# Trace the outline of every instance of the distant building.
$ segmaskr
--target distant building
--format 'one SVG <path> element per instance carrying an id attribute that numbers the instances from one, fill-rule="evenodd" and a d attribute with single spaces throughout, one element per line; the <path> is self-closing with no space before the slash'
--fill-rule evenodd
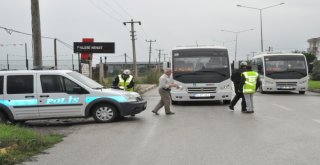
<path id="1" fill-rule="evenodd" d="M 125 69 L 129 69 L 132 70 L 133 66 L 133 62 L 126 62 L 128 63 L 122 62 L 106 62 L 108 63 L 104 63 L 104 70 L 106 73 L 104 74 L 113 75 L 117 75 L 122 71 Z M 155 62 L 151 62 L 149 67 L 149 62 L 137 62 L 137 67 L 139 71 L 139 73 L 143 73 L 150 69 L 158 68 L 158 66 L 159 64 Z M 163 66 L 162 61 L 160 65 L 161 69 L 162 69 Z M 99 64 L 96 65 L 97 71 L 99 67 Z"/>
<path id="2" fill-rule="evenodd" d="M 311 53 L 315 54 L 317 58 L 317 60 L 320 60 L 320 37 L 316 38 L 312 38 L 308 40 L 307 40 L 309 44 L 308 52 Z"/>

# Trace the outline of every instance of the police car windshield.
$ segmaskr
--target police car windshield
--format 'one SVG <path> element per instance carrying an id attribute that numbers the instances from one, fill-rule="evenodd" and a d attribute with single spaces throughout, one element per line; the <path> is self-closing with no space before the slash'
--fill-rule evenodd
<path id="1" fill-rule="evenodd" d="M 68 72 L 70 73 L 66 73 L 69 75 L 82 83 L 89 87 L 93 89 L 100 89 L 104 87 L 102 85 L 87 77 L 77 72 Z"/>

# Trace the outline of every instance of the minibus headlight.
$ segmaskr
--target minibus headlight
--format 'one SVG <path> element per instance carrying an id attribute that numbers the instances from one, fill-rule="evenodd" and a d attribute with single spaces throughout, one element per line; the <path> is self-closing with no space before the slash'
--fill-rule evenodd
<path id="1" fill-rule="evenodd" d="M 266 80 L 265 83 L 266 84 L 270 84 L 270 85 L 274 84 L 274 82 Z"/>
<path id="2" fill-rule="evenodd" d="M 298 83 L 301 84 L 307 83 L 307 80 L 304 80 L 302 81 Z"/>
<path id="3" fill-rule="evenodd" d="M 227 85 L 223 85 L 222 87 L 220 87 L 221 90 L 230 89 L 231 85 L 229 84 L 225 84 Z"/>

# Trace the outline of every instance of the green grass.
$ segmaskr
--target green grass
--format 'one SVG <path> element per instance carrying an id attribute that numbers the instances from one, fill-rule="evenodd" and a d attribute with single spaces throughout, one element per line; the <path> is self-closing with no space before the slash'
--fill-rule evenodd
<path id="1" fill-rule="evenodd" d="M 48 148 L 61 141 L 62 141 L 63 135 L 48 135 L 44 136 L 30 129 L 17 126 L 13 125 L 8 125 L 0 124 L 0 148 L 4 148 L 12 146 L 18 146 L 15 148 L 10 150 L 6 153 L 0 155 L 0 164 L 15 164 L 20 163 Z"/>
<path id="2" fill-rule="evenodd" d="M 311 90 L 316 89 L 320 89 L 320 81 L 310 80 L 309 79 L 308 85 L 308 89 Z"/>

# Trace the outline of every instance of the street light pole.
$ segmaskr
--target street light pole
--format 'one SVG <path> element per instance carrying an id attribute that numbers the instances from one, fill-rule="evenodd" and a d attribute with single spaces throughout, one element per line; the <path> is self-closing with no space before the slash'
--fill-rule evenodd
<path id="1" fill-rule="evenodd" d="M 261 37 L 260 35 L 261 39 L 261 52 L 263 52 L 263 32 L 262 27 L 263 29 L 262 22 L 262 10 L 278 6 L 285 4 L 286 3 L 281 3 L 274 5 L 265 7 L 263 8 L 258 8 L 246 6 L 240 5 L 236 5 L 239 7 L 247 8 L 257 10 L 259 10 L 260 16 L 260 31 Z"/>
<path id="2" fill-rule="evenodd" d="M 236 61 L 237 53 L 237 46 L 238 34 L 240 33 L 250 31 L 255 29 L 246 29 L 248 30 L 236 31 L 222 30 L 221 31 L 233 33 L 236 35 L 235 42 L 235 57 L 234 61 Z"/>

